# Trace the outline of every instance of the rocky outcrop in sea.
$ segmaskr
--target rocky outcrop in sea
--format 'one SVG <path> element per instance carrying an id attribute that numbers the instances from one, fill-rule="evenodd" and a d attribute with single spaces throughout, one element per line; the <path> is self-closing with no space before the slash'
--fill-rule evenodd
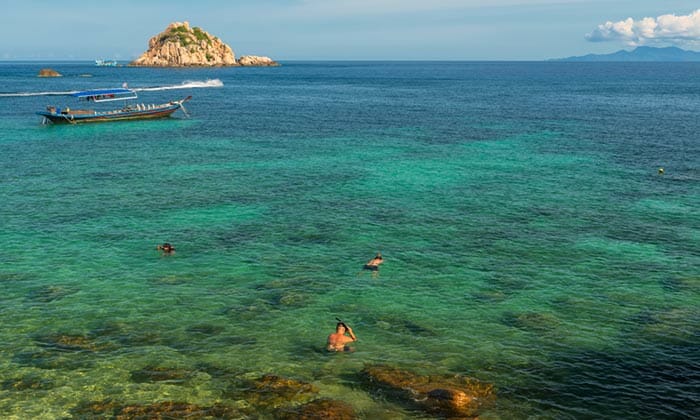
<path id="1" fill-rule="evenodd" d="M 254 56 L 241 56 L 237 61 L 239 65 L 244 66 L 279 66 L 279 63 L 275 62 L 271 58 L 264 56 Z"/>
<path id="2" fill-rule="evenodd" d="M 217 37 L 212 35 L 198 27 L 190 27 L 189 21 L 171 23 L 166 30 L 150 39 L 148 50 L 130 64 L 130 66 L 163 67 L 177 67 L 200 66 L 206 67 L 229 66 L 273 66 L 278 64 L 268 57 L 252 56 L 244 56 L 237 62 L 233 49 Z"/>
<path id="3" fill-rule="evenodd" d="M 134 66 L 174 67 L 195 66 L 229 66 L 236 65 L 235 56 L 233 50 L 219 39 L 198 27 L 190 27 L 189 22 L 172 22 L 165 31 L 149 39 L 149 49 L 129 65 Z"/>
<path id="4" fill-rule="evenodd" d="M 38 76 L 39 77 L 60 77 L 63 75 L 58 72 L 52 69 L 48 68 L 44 68 L 39 71 Z"/>

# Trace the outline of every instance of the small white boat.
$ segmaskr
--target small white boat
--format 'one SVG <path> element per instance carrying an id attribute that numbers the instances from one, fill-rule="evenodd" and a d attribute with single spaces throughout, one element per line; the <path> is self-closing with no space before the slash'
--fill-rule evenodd
<path id="1" fill-rule="evenodd" d="M 108 60 L 98 59 L 96 60 L 95 61 L 95 65 L 98 66 L 105 66 L 116 67 L 118 64 L 116 60 Z"/>

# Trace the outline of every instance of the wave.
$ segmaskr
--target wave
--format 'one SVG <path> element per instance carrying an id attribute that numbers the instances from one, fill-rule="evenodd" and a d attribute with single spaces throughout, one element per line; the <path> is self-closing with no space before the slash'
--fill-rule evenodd
<path id="1" fill-rule="evenodd" d="M 186 81 L 176 85 L 155 86 L 151 87 L 131 88 L 133 90 L 138 92 L 145 91 L 159 91 L 179 89 L 200 88 L 208 88 L 223 87 L 224 85 L 220 79 L 208 79 L 204 81 Z M 0 93 L 0 97 L 20 97 L 43 96 L 69 96 L 80 91 L 55 91 L 53 92 L 24 92 L 4 93 Z"/>

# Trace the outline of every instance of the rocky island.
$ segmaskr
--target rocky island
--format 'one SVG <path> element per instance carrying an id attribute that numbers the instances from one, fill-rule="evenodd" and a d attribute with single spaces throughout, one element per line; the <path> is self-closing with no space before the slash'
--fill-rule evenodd
<path id="1" fill-rule="evenodd" d="M 172 22 L 165 31 L 149 39 L 149 49 L 129 65 L 132 66 L 163 67 L 176 67 L 199 66 L 209 67 L 222 66 L 275 66 L 279 64 L 268 57 L 250 56 L 243 56 L 237 61 L 233 50 L 218 38 L 197 27 L 190 27 L 189 22 Z"/>

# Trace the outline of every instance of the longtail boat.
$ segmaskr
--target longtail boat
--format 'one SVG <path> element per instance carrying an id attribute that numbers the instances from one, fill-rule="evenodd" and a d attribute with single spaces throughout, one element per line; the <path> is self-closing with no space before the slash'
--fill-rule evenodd
<path id="1" fill-rule="evenodd" d="M 180 108 L 187 115 L 183 103 L 191 99 L 191 95 L 181 100 L 160 104 L 141 104 L 127 102 L 139 98 L 134 90 L 126 88 L 118 88 L 114 89 L 100 89 L 72 93 L 71 95 L 81 101 L 97 103 L 115 101 L 125 101 L 124 105 L 120 109 L 106 110 L 61 108 L 49 105 L 46 110 L 37 112 L 38 115 L 43 116 L 43 123 L 70 124 L 132 120 L 151 119 L 168 117 Z"/>

